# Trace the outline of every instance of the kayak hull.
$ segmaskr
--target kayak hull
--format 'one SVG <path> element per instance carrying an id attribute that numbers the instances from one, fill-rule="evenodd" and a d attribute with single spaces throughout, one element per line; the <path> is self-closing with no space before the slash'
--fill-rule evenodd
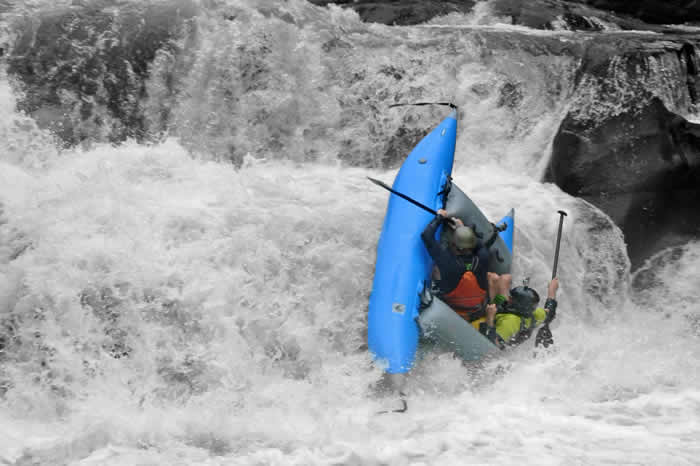
<path id="1" fill-rule="evenodd" d="M 437 344 L 440 349 L 452 352 L 465 361 L 475 361 L 499 352 L 499 349 L 471 325 L 454 312 L 445 302 L 435 297 L 430 305 L 420 313 L 419 322 L 423 337 L 427 340 Z"/>
<path id="2" fill-rule="evenodd" d="M 467 361 L 476 360 L 498 351 L 494 345 L 438 298 L 430 296 L 430 282 L 433 263 L 421 238 L 421 234 L 434 215 L 391 193 L 377 248 L 377 258 L 368 314 L 368 346 L 376 362 L 390 375 L 406 374 L 413 366 L 421 337 L 438 343 Z M 451 182 L 457 127 L 457 113 L 453 112 L 414 148 L 400 168 L 393 185 L 393 189 L 434 210 L 444 208 L 452 215 L 462 219 L 484 241 L 491 237 L 494 227 L 469 197 Z M 514 217 L 512 210 L 499 222 L 507 224 L 491 247 L 489 271 L 501 274 L 510 272 L 512 261 Z"/>
<path id="3" fill-rule="evenodd" d="M 406 373 L 413 365 L 420 335 L 417 319 L 420 305 L 420 295 L 430 278 L 432 261 L 421 241 L 421 232 L 434 215 L 391 193 L 377 249 L 377 258 L 368 314 L 368 346 L 376 361 L 389 373 Z M 398 173 L 393 184 L 394 189 L 435 210 L 444 207 L 444 198 L 440 193 L 449 180 L 453 165 L 458 114 L 454 111 L 413 148 Z"/>

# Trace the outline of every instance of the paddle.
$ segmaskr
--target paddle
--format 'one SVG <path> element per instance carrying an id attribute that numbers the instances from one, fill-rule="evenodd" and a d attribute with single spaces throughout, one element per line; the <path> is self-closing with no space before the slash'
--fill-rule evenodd
<path id="1" fill-rule="evenodd" d="M 438 215 L 436 211 L 413 199 L 406 195 L 394 190 L 390 187 L 381 181 L 370 177 L 367 177 L 370 181 L 379 186 L 385 189 L 415 205 L 420 208 L 421 208 L 434 215 Z"/>
<path id="2" fill-rule="evenodd" d="M 437 215 L 436 211 L 415 200 L 404 194 L 394 190 L 390 187 L 381 181 L 370 177 L 367 177 L 370 181 L 379 186 L 385 189 L 415 205 L 433 214 L 433 215 Z M 492 223 L 495 232 L 501 232 L 507 229 L 508 225 L 505 223 L 498 225 Z M 446 220 L 452 225 L 454 225 L 454 221 L 450 218 Z M 478 232 L 476 236 L 480 236 Z M 476 230 L 472 226 L 472 229 Z"/>
<path id="3" fill-rule="evenodd" d="M 415 200 L 404 194 L 394 190 L 390 187 L 381 181 L 370 177 L 367 177 L 370 181 L 377 185 L 386 189 L 396 195 L 404 199 L 422 209 L 427 211 L 434 215 L 438 215 L 436 211 Z M 451 225 L 455 225 L 454 219 L 450 218 L 446 218 L 447 222 Z"/>
<path id="4" fill-rule="evenodd" d="M 549 325 L 554 315 L 549 313 L 548 314 L 542 327 L 538 331 L 536 337 L 536 346 L 542 345 L 546 348 L 553 343 L 553 337 Z M 567 216 L 566 212 L 559 210 L 560 218 L 556 244 L 553 268 L 552 279 L 556 278 L 558 262 L 564 217 Z"/>

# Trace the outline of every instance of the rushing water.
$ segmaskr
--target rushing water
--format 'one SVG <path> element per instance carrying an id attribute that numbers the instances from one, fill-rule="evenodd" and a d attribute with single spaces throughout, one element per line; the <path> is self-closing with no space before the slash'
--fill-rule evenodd
<path id="1" fill-rule="evenodd" d="M 162 54 L 153 65 L 147 102 L 155 143 L 102 144 L 97 136 L 83 148 L 60 150 L 51 135 L 15 109 L 22 92 L 4 72 L 0 77 L 0 373 L 0 463 L 24 465 L 247 464 L 558 464 L 692 465 L 700 463 L 700 331 L 697 314 L 700 243 L 662 253 L 632 277 L 621 231 L 598 209 L 540 181 L 556 126 L 568 105 L 575 62 L 562 57 L 528 55 L 518 48 L 490 51 L 484 44 L 492 34 L 509 43 L 528 40 L 575 40 L 573 33 L 529 33 L 491 25 L 488 30 L 441 27 L 396 28 L 362 24 L 350 11 L 318 9 L 300 1 L 281 2 L 203 2 L 196 36 L 180 43 L 180 55 Z M 416 135 L 441 121 L 443 108 L 387 109 L 390 102 L 425 99 L 454 101 L 461 107 L 454 179 L 493 220 L 516 208 L 515 276 L 544 291 L 551 269 L 559 208 L 567 211 L 560 265 L 560 304 L 552 349 L 535 351 L 530 343 L 478 368 L 467 368 L 448 354 L 427 353 L 416 365 L 408 385 L 408 412 L 377 416 L 387 400 L 375 397 L 371 386 L 380 378 L 366 347 L 366 316 L 376 245 L 388 196 L 367 182 L 366 175 L 392 181 L 398 162 L 386 152 L 410 149 Z M 166 70 L 175 74 L 177 94 L 166 91 Z M 165 108 L 170 116 L 166 124 L 157 120 Z M 645 291 L 630 293 L 632 281 Z"/>

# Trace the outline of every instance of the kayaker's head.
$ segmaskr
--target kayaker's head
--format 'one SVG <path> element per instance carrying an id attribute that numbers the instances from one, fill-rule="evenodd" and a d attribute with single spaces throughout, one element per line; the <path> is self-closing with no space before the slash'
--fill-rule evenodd
<path id="1" fill-rule="evenodd" d="M 540 298 L 537 292 L 533 289 L 527 286 L 519 286 L 510 290 L 511 301 L 510 305 L 518 314 L 525 315 L 530 315 L 536 308 Z"/>
<path id="2" fill-rule="evenodd" d="M 454 230 L 452 241 L 452 246 L 457 254 L 465 254 L 470 253 L 475 247 L 477 243 L 477 238 L 472 228 L 465 226 L 459 226 Z"/>

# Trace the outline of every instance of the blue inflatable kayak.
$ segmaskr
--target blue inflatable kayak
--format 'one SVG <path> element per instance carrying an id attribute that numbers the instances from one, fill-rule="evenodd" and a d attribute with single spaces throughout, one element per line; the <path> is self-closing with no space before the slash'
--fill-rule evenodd
<path id="1" fill-rule="evenodd" d="M 419 340 L 419 328 L 416 321 L 419 309 L 421 292 L 430 277 L 432 261 L 420 237 L 423 230 L 433 216 L 392 193 L 389 200 L 383 228 L 378 242 L 374 281 L 369 303 L 368 324 L 368 345 L 375 358 L 388 373 L 404 373 L 412 367 Z M 453 165 L 457 125 L 457 114 L 456 109 L 424 138 L 419 142 L 402 165 L 394 181 L 393 189 L 404 194 L 425 205 L 436 210 L 444 206 L 444 199 L 440 192 L 449 180 Z"/>
<path id="2" fill-rule="evenodd" d="M 495 347 L 455 314 L 436 297 L 434 305 L 422 301 L 430 287 L 430 278 L 433 262 L 422 241 L 421 234 L 434 215 L 393 194 L 389 198 L 385 219 L 378 244 L 374 280 L 369 302 L 368 325 L 368 346 L 376 361 L 390 374 L 400 374 L 409 371 L 413 366 L 422 331 L 430 327 L 433 337 L 455 322 L 444 318 L 448 312 L 457 317 L 463 338 L 476 340 L 472 342 L 459 342 L 470 348 L 467 359 L 473 359 Z M 463 219 L 484 240 L 493 233 L 493 226 L 467 196 L 451 183 L 450 177 L 453 165 L 457 125 L 457 111 L 453 112 L 417 144 L 401 167 L 394 181 L 393 190 L 403 194 L 434 210 L 446 208 L 449 213 Z M 513 211 L 500 222 L 508 225 L 491 248 L 490 272 L 505 273 L 510 272 L 513 240 Z M 418 320 L 419 312 L 429 310 L 419 328 Z M 443 335 L 442 341 L 453 341 L 455 337 Z"/>

